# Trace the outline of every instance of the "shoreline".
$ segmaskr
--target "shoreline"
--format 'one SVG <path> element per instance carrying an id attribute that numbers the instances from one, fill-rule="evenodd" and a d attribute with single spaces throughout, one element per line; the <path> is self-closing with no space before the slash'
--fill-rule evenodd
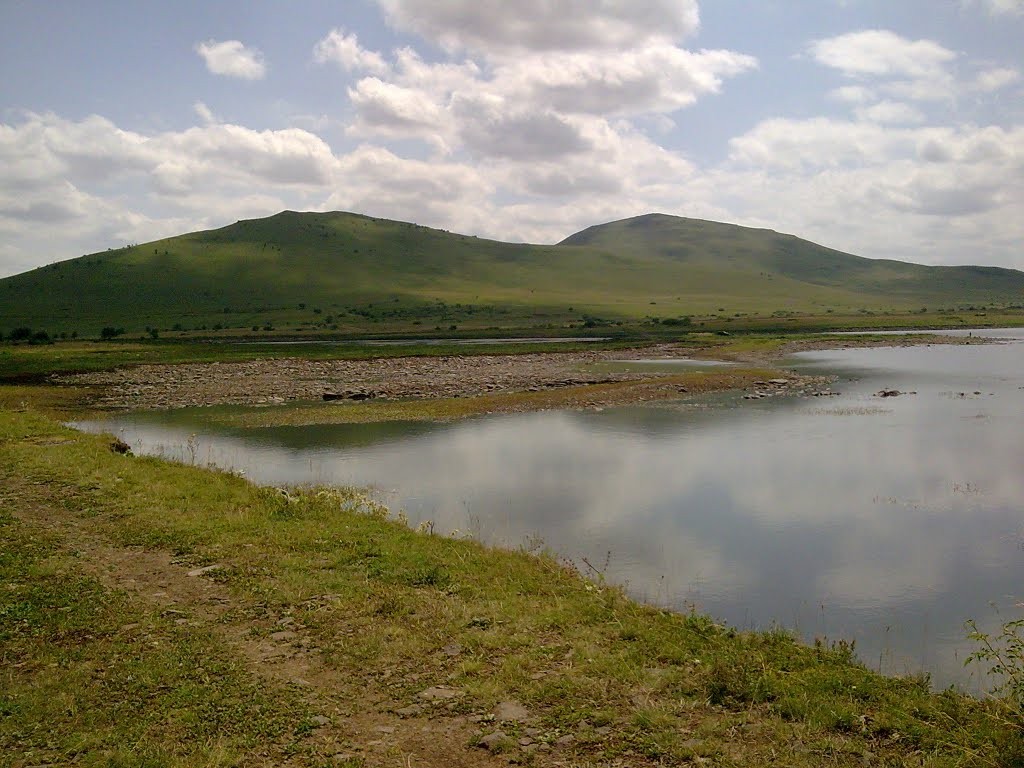
<path id="1" fill-rule="evenodd" d="M 628 349 L 434 357 L 383 357 L 360 360 L 259 359 L 250 361 L 144 365 L 91 373 L 55 376 L 50 380 L 59 386 L 83 389 L 90 410 L 158 410 L 218 406 L 259 406 L 249 417 L 224 417 L 239 425 L 315 424 L 397 420 L 445 420 L 475 415 L 543 410 L 615 407 L 726 391 L 813 396 L 827 391 L 831 377 L 796 374 L 782 363 L 793 352 L 844 348 L 991 343 L 990 338 L 916 335 L 889 338 L 827 337 L 793 340 L 769 339 L 750 345 L 747 339 L 710 339 L 707 344 L 675 343 Z M 664 360 L 661 370 L 642 371 L 634 361 Z M 692 361 L 698 367 L 666 371 L 675 361 Z M 717 361 L 731 365 L 710 367 Z"/>
<path id="2" fill-rule="evenodd" d="M 980 756 L 993 765 L 1018 755 L 1020 733 L 1006 721 L 1008 703 L 929 691 L 926 677 L 883 677 L 857 660 L 849 643 L 804 645 L 782 630 L 738 631 L 700 614 L 665 611 L 630 600 L 621 589 L 585 577 L 553 558 L 410 530 L 351 488 L 279 492 L 212 469 L 114 453 L 108 436 L 77 433 L 38 413 L 0 411 L 0 525 L 9 557 L 0 558 L 0 572 L 10 588 L 0 594 L 0 609 L 15 619 L 4 638 L 5 727 L 0 722 L 0 746 L 25 766 L 106 755 L 130 762 L 143 754 L 160 764 L 337 765 L 352 768 L 405 764 L 477 767 L 594 765 L 636 768 L 654 764 L 854 766 L 890 764 L 967 765 Z"/>

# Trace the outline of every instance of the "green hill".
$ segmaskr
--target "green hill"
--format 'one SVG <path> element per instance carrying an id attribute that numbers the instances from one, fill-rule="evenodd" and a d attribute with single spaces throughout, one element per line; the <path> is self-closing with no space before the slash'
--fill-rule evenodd
<path id="1" fill-rule="evenodd" d="M 349 213 L 298 213 L 286 211 L 271 217 L 80 257 L 0 280 L 0 333 L 22 326 L 92 336 L 108 325 L 128 332 L 192 330 L 319 332 L 449 331 L 451 327 L 501 329 L 579 324 L 586 318 L 613 322 L 719 314 L 768 316 L 775 312 L 837 313 L 892 311 L 995 302 L 1020 302 L 1024 297 L 1024 272 L 985 267 L 931 267 L 856 257 L 771 231 L 661 215 L 648 215 L 589 228 L 554 246 L 504 243 Z"/>

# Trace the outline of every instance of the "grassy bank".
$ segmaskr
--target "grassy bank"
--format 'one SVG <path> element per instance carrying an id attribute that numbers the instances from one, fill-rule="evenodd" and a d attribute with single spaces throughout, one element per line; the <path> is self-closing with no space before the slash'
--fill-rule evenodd
<path id="1" fill-rule="evenodd" d="M 1006 720 L 998 702 L 979 702 L 953 693 L 931 694 L 925 680 L 883 678 L 857 663 L 849 646 L 805 647 L 783 632 L 735 632 L 704 616 L 667 613 L 629 601 L 617 588 L 589 581 L 544 553 L 511 552 L 409 530 L 355 491 L 260 489 L 228 474 L 111 452 L 108 438 L 72 432 L 37 410 L 0 410 L 0 752 L 7 765 L 499 765 L 514 761 L 537 765 L 925 765 L 934 766 L 1009 765 L 1024 757 L 1019 726 Z"/>

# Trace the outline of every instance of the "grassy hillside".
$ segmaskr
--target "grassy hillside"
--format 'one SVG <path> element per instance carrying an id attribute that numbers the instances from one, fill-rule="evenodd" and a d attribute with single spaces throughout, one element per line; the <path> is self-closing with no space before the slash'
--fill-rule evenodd
<path id="1" fill-rule="evenodd" d="M 196 330 L 211 332 L 420 332 L 427 334 L 463 329 L 563 328 L 597 318 L 610 322 L 691 316 L 770 316 L 773 312 L 848 313 L 1001 302 L 1012 303 L 1024 300 L 1024 272 L 978 267 L 938 268 L 858 258 L 775 232 L 659 215 L 646 216 L 590 228 L 555 246 L 509 244 L 348 213 L 298 213 L 286 211 L 271 217 L 80 257 L 0 280 L 0 333 L 22 326 L 93 337 L 107 326 L 138 335 L 151 328 L 164 335 Z"/>
<path id="2" fill-rule="evenodd" d="M 566 239 L 560 245 L 647 256 L 655 254 L 668 261 L 686 264 L 695 269 L 706 268 L 752 274 L 771 280 L 791 280 L 809 286 L 836 288 L 855 294 L 883 294 L 889 303 L 928 301 L 942 303 L 984 303 L 995 298 L 1013 302 L 1024 299 L 1024 272 L 1004 268 L 975 266 L 936 267 L 882 259 L 867 259 L 827 248 L 793 236 L 769 230 L 656 214 L 651 214 L 589 228 Z"/>

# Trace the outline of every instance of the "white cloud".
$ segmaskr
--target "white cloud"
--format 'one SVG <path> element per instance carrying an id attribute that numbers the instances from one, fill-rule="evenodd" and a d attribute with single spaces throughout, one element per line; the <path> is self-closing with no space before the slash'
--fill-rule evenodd
<path id="1" fill-rule="evenodd" d="M 358 111 L 358 123 L 354 127 L 357 133 L 369 133 L 380 132 L 386 135 L 417 135 L 425 129 L 433 133 L 441 130 L 446 120 L 444 109 L 432 99 L 431 95 L 422 91 L 385 82 L 375 77 L 361 79 L 355 87 L 348 90 L 349 99 Z"/>
<path id="2" fill-rule="evenodd" d="M 346 71 L 364 71 L 378 75 L 386 74 L 389 68 L 382 56 L 377 52 L 366 50 L 360 46 L 357 35 L 353 33 L 346 33 L 341 29 L 334 29 L 324 38 L 317 43 L 314 49 L 314 59 L 319 63 L 333 62 Z"/>
<path id="3" fill-rule="evenodd" d="M 873 90 L 863 86 L 845 86 L 832 90 L 829 94 L 830 98 L 840 102 L 851 104 L 860 105 L 875 101 L 877 97 Z"/>
<path id="4" fill-rule="evenodd" d="M 339 182 L 324 204 L 327 209 L 352 210 L 367 214 L 462 231 L 479 232 L 478 219 L 486 219 L 492 211 L 490 201 L 495 190 L 493 184 L 477 169 L 467 164 L 435 161 L 429 162 L 404 158 L 380 147 L 364 145 L 339 159 L 338 176 Z"/>
<path id="5" fill-rule="evenodd" d="M 492 85 L 502 92 L 562 111 L 600 115 L 622 115 L 671 112 L 694 103 L 701 95 L 718 93 L 724 79 L 755 69 L 758 63 L 753 57 L 729 51 L 708 51 L 692 52 L 664 43 L 652 43 L 610 56 L 597 51 L 548 53 L 499 63 Z"/>
<path id="6" fill-rule="evenodd" d="M 816 41 L 809 46 L 810 53 L 820 63 L 839 70 L 850 77 L 905 77 L 913 79 L 931 78 L 941 73 L 946 65 L 956 58 L 956 53 L 933 41 L 927 40 L 911 41 L 887 30 L 867 30 Z"/>
<path id="7" fill-rule="evenodd" d="M 458 118 L 460 139 L 471 153 L 484 157 L 507 158 L 521 161 L 560 158 L 587 151 L 590 146 L 577 127 L 568 119 L 550 111 L 537 111 L 532 109 L 517 111 L 502 99 L 478 97 L 471 99 L 456 99 L 452 113 Z"/>
<path id="8" fill-rule="evenodd" d="M 1024 0 L 962 0 L 962 4 L 966 9 L 978 5 L 982 5 L 992 16 L 1009 15 L 1024 15 Z"/>
<path id="9" fill-rule="evenodd" d="M 292 128 L 275 131 L 256 131 L 235 125 L 219 124 L 192 128 L 183 132 L 161 134 L 147 141 L 147 149 L 160 158 L 170 154 L 201 174 L 215 173 L 224 178 L 259 181 L 263 183 L 291 185 L 323 185 L 330 182 L 335 161 L 331 148 L 319 137 L 304 130 Z"/>
<path id="10" fill-rule="evenodd" d="M 211 124 L 219 121 L 210 108 L 203 101 L 198 101 L 193 104 L 193 109 L 197 116 L 202 120 L 204 124 Z"/>
<path id="11" fill-rule="evenodd" d="M 204 60 L 209 71 L 214 74 L 252 80 L 262 79 L 266 73 L 266 67 L 260 50 L 247 48 L 243 43 L 237 40 L 221 41 L 210 40 L 196 44 L 195 50 Z"/>
<path id="12" fill-rule="evenodd" d="M 907 123 L 921 123 L 925 121 L 925 116 L 921 111 L 907 104 L 890 101 L 882 101 L 871 105 L 859 108 L 854 112 L 860 120 L 876 123 L 890 123 L 894 124 Z"/>
<path id="13" fill-rule="evenodd" d="M 539 51 L 595 49 L 617 49 L 634 46 L 653 39 L 677 40 L 693 34 L 699 26 L 697 0 L 562 0 L 556 3 L 549 0 L 402 0 L 377 0 L 392 25 L 437 42 L 449 50 L 474 50 L 488 53 L 530 50 Z"/>
<path id="14" fill-rule="evenodd" d="M 321 138 L 302 130 L 256 131 L 235 125 L 211 124 L 177 132 L 145 134 L 122 130 L 109 120 L 95 115 L 76 122 L 53 115 L 27 114 L 19 124 L 0 125 L 0 164 L 6 171 L 0 178 L 0 228 L 10 246 L 17 245 L 47 261 L 130 241 L 144 241 L 244 215 L 265 215 L 285 207 L 281 192 L 295 208 L 322 202 L 334 184 L 338 160 Z M 45 246 L 37 242 L 40 223 L 61 224 L 47 229 Z"/>
<path id="15" fill-rule="evenodd" d="M 867 256 L 909 259 L 926 263 L 1007 262 L 1003 244 L 1024 236 L 1024 127 L 1005 129 L 996 126 L 930 127 L 895 127 L 864 122 L 821 119 L 807 120 L 769 120 L 732 141 L 730 161 L 713 174 L 718 199 L 728 199 L 734 218 L 793 232 L 840 249 Z"/>
<path id="16" fill-rule="evenodd" d="M 427 63 L 410 47 L 395 51 L 390 65 L 381 60 L 375 65 L 382 75 L 363 78 L 347 90 L 356 115 L 347 132 L 361 138 L 418 139 L 445 155 L 464 150 L 479 158 L 510 158 L 526 161 L 572 156 L 588 149 L 576 127 L 583 116 L 656 118 L 693 104 L 701 96 L 718 92 L 725 79 L 756 68 L 755 58 L 730 51 L 686 51 L 667 42 L 653 40 L 613 56 L 597 50 L 522 52 L 515 57 Z M 366 57 L 357 41 L 340 34 L 347 60 L 358 63 Z"/>
<path id="17" fill-rule="evenodd" d="M 989 93 L 997 91 L 1020 80 L 1020 72 L 1015 68 L 997 67 L 984 70 L 977 75 L 975 82 L 975 86 L 983 92 Z"/>

